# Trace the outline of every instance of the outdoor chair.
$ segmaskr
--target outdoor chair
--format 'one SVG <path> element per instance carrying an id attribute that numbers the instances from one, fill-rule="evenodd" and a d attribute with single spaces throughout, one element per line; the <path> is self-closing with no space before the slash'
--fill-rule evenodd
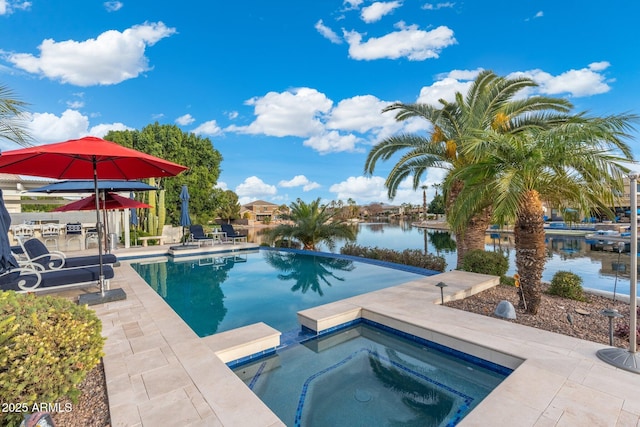
<path id="1" fill-rule="evenodd" d="M 224 233 L 226 234 L 226 238 L 227 240 L 231 240 L 234 244 L 238 241 L 242 241 L 247 242 L 247 235 L 236 232 L 231 224 L 221 224 L 221 228 Z"/>
<path id="2" fill-rule="evenodd" d="M 49 242 L 52 242 L 56 250 L 59 249 L 60 226 L 58 224 L 50 223 L 42 224 L 41 232 L 41 236 L 46 247 Z"/>
<path id="3" fill-rule="evenodd" d="M 78 250 L 83 250 L 82 243 L 82 224 L 78 222 L 76 223 L 70 223 L 66 224 L 65 229 L 65 246 L 68 251 L 69 247 L 69 243 L 73 241 L 78 241 Z"/>
<path id="4" fill-rule="evenodd" d="M 200 244 L 209 242 L 213 247 L 214 238 L 205 234 L 202 225 L 191 225 L 189 228 L 189 240 L 194 243 Z"/>
<path id="5" fill-rule="evenodd" d="M 11 227 L 14 239 L 18 242 L 26 240 L 32 238 L 34 235 L 34 226 L 27 224 L 18 224 Z"/>
<path id="6" fill-rule="evenodd" d="M 99 265 L 99 255 L 91 255 L 75 257 L 66 257 L 64 253 L 57 251 L 49 251 L 47 247 L 38 239 L 33 238 L 21 243 L 22 250 L 24 259 L 19 261 L 23 267 L 28 267 L 40 271 L 69 269 L 82 267 Z M 102 254 L 102 264 L 117 264 L 117 257 L 112 254 Z"/>
<path id="7" fill-rule="evenodd" d="M 84 287 L 97 286 L 100 278 L 100 270 L 99 266 L 88 266 L 86 267 L 72 268 L 57 270 L 40 271 L 27 267 L 14 268 L 0 275 L 0 290 L 5 291 L 9 290 L 21 292 L 31 292 L 61 290 L 73 287 Z M 114 269 L 109 265 L 104 265 L 102 271 L 106 283 L 114 277 Z"/>
<path id="8" fill-rule="evenodd" d="M 89 244 L 95 243 L 97 247 L 99 244 L 98 236 L 99 237 L 97 229 L 93 228 L 95 229 L 88 229 L 86 233 L 85 240 L 85 249 L 89 248 Z"/>

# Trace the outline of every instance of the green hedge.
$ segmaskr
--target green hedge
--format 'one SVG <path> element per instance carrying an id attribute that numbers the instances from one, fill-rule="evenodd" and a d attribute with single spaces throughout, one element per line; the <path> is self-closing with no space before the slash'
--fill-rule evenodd
<path id="1" fill-rule="evenodd" d="M 104 339 L 101 335 L 101 323 L 93 311 L 84 306 L 79 306 L 64 298 L 49 296 L 38 296 L 7 291 L 0 293 L 0 394 L 2 402 L 17 403 L 21 405 L 18 411 L 12 413 L 0 412 L 0 425 L 19 425 L 25 413 L 25 409 L 41 403 L 54 403 L 65 396 L 76 402 L 80 392 L 77 387 L 91 370 L 98 364 L 103 354 Z"/>
<path id="2" fill-rule="evenodd" d="M 505 275 L 508 269 L 509 263 L 508 258 L 504 255 L 500 253 L 481 250 L 473 250 L 466 253 L 463 259 L 462 266 L 462 270 L 476 273 L 492 275 L 501 277 Z"/>
<path id="3" fill-rule="evenodd" d="M 411 249 L 407 249 L 401 252 L 389 249 L 374 247 L 365 247 L 353 244 L 347 244 L 340 250 L 341 254 L 359 256 L 372 259 L 401 264 L 438 271 L 444 271 L 446 267 L 446 262 L 444 257 L 428 254 L 424 254 L 421 250 Z"/>

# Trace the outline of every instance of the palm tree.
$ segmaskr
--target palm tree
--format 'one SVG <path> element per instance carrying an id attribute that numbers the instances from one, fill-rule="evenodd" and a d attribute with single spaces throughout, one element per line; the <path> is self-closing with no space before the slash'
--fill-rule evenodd
<path id="1" fill-rule="evenodd" d="M 557 121 L 556 112 L 567 113 L 572 107 L 568 101 L 562 99 L 537 96 L 514 100 L 516 94 L 523 89 L 537 86 L 533 80 L 523 77 L 507 79 L 496 75 L 490 71 L 483 71 L 477 76 L 466 96 L 456 92 L 454 103 L 440 100 L 440 107 L 423 104 L 392 104 L 382 111 L 397 111 L 396 120 L 401 121 L 416 117 L 424 119 L 432 124 L 432 129 L 428 135 L 406 134 L 390 137 L 376 144 L 369 153 L 365 165 L 365 173 L 373 174 L 378 160 L 386 161 L 398 152 L 405 152 L 392 169 L 385 182 L 390 199 L 394 197 L 401 182 L 412 175 L 414 189 L 418 188 L 422 176 L 430 168 L 443 168 L 452 173 L 470 163 L 461 150 L 478 131 L 493 129 L 497 133 L 516 134 L 532 127 L 547 128 Z M 475 211 L 475 215 L 466 217 L 468 222 L 454 229 L 458 248 L 458 266 L 462 265 L 462 260 L 467 251 L 475 249 L 484 249 L 484 237 L 491 219 L 491 199 L 487 199 L 483 208 Z M 457 180 L 445 180 L 444 192 L 447 217 L 451 224 L 457 213 L 451 208 L 463 187 L 462 182 Z"/>
<path id="2" fill-rule="evenodd" d="M 454 217 L 455 226 L 461 226 L 472 213 L 484 208 L 486 197 L 493 197 L 493 216 L 498 225 L 514 221 L 516 264 L 528 312 L 535 314 L 540 303 L 542 274 L 546 260 L 545 237 L 542 201 L 546 200 L 558 207 L 577 207 L 583 212 L 599 210 L 613 216 L 614 194 L 623 189 L 622 176 L 629 170 L 620 163 L 632 160 L 631 148 L 625 143 L 633 121 L 639 118 L 633 115 L 619 115 L 602 118 L 591 118 L 582 114 L 565 118 L 565 122 L 549 129 L 532 128 L 518 134 L 501 133 L 491 130 L 466 143 L 462 154 L 470 161 L 465 167 L 457 169 L 448 179 L 465 183 L 452 208 L 459 214 Z"/>
<path id="3" fill-rule="evenodd" d="M 290 224 L 282 224 L 268 231 L 266 235 L 271 242 L 281 238 L 293 239 L 302 243 L 304 249 L 309 250 L 316 250 L 316 246 L 320 243 L 324 243 L 332 250 L 335 246 L 335 239 L 342 238 L 349 240 L 355 240 L 355 233 L 352 227 L 341 221 L 336 219 L 337 215 L 339 211 L 330 209 L 327 205 L 321 206 L 319 198 L 308 204 L 300 199 L 290 204 L 290 212 L 282 216 L 285 221 L 290 221 Z"/>
<path id="4" fill-rule="evenodd" d="M 27 104 L 16 99 L 14 93 L 6 86 L 0 84 L 0 139 L 5 139 L 25 147 L 34 145 L 30 143 L 31 138 L 27 130 L 24 109 Z"/>
<path id="5" fill-rule="evenodd" d="M 423 213 L 424 221 L 426 222 L 428 218 L 427 217 L 427 205 L 426 190 L 428 189 L 428 185 L 423 185 L 420 187 L 423 191 Z"/>

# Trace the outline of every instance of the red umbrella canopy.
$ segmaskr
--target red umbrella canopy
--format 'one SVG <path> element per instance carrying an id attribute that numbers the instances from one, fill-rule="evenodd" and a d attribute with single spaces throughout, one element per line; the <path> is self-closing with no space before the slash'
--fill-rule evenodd
<path id="1" fill-rule="evenodd" d="M 110 192 L 106 192 L 104 199 L 101 196 L 99 203 L 101 209 L 112 210 L 117 210 L 133 208 L 148 208 L 152 206 L 127 197 L 123 197 Z M 84 198 L 63 206 L 58 207 L 53 211 L 60 212 L 83 210 L 95 210 L 96 206 L 95 193 L 89 197 Z"/>
<path id="2" fill-rule="evenodd" d="M 174 176 L 188 169 L 181 165 L 122 146 L 118 144 L 95 137 L 88 136 L 83 138 L 59 143 L 49 144 L 3 152 L 0 155 L 0 172 L 63 179 L 89 179 L 94 178 L 94 164 L 98 179 L 121 179 L 128 180 L 144 178 Z"/>

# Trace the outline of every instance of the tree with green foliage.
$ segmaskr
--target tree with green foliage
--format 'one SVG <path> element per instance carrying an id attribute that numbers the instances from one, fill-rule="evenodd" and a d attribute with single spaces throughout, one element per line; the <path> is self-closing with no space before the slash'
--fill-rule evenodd
<path id="1" fill-rule="evenodd" d="M 355 229 L 336 217 L 339 211 L 332 209 L 327 205 L 322 206 L 319 198 L 308 204 L 300 199 L 290 204 L 290 212 L 282 215 L 282 219 L 291 223 L 282 224 L 266 232 L 265 235 L 269 241 L 273 242 L 279 239 L 289 239 L 299 241 L 305 250 L 316 250 L 317 244 L 324 243 L 331 249 L 335 248 L 336 239 L 343 238 L 351 241 L 355 240 Z"/>
<path id="2" fill-rule="evenodd" d="M 240 211 L 241 207 L 239 203 L 237 194 L 231 190 L 222 190 L 218 189 L 215 193 L 216 205 L 216 213 L 222 220 L 226 220 L 228 224 L 232 220 L 240 218 Z"/>
<path id="3" fill-rule="evenodd" d="M 13 91 L 4 85 L 0 85 L 0 138 L 17 144 L 24 147 L 32 146 L 31 137 L 27 129 L 27 122 L 25 114 L 26 103 L 17 99 Z"/>
<path id="4" fill-rule="evenodd" d="M 168 222 L 174 225 L 179 223 L 181 205 L 179 195 L 183 184 L 187 185 L 190 195 L 189 205 L 191 217 L 196 221 L 201 222 L 212 217 L 215 209 L 214 188 L 219 176 L 222 156 L 209 139 L 200 137 L 192 133 L 185 133 L 178 127 L 174 125 L 161 125 L 156 122 L 145 127 L 141 130 L 111 131 L 106 134 L 104 139 L 112 141 L 129 148 L 135 149 L 188 167 L 190 169 L 175 177 L 159 178 L 156 182 L 159 187 L 165 190 L 166 217 Z"/>
<path id="5" fill-rule="evenodd" d="M 614 194 L 623 194 L 623 175 L 629 170 L 623 165 L 633 159 L 630 147 L 625 141 L 630 137 L 631 124 L 639 119 L 634 115 L 614 115 L 602 118 L 581 114 L 567 117 L 564 122 L 549 129 L 531 128 L 516 134 L 488 130 L 467 141 L 461 153 L 469 162 L 449 176 L 447 180 L 465 183 L 452 208 L 457 213 L 452 219 L 454 227 L 462 227 L 468 219 L 484 207 L 488 199 L 492 200 L 494 222 L 501 225 L 514 222 L 516 265 L 528 312 L 536 315 L 541 299 L 541 280 L 546 258 L 545 234 L 542 204 L 543 199 L 560 208 L 571 206 L 585 213 L 597 208 L 613 217 Z"/>
<path id="6" fill-rule="evenodd" d="M 490 130 L 505 134 L 517 134 L 531 128 L 545 128 L 554 124 L 558 115 L 570 111 L 571 104 L 563 99 L 537 96 L 526 98 L 515 98 L 520 91 L 537 85 L 534 81 L 525 77 L 509 78 L 500 77 L 490 71 L 484 71 L 479 74 L 466 94 L 456 93 L 454 102 L 440 100 L 440 107 L 424 104 L 408 104 L 396 103 L 385 108 L 382 112 L 397 111 L 396 120 L 401 121 L 416 118 L 427 120 L 432 126 L 429 135 L 406 134 L 389 137 L 375 145 L 368 155 L 365 165 L 365 173 L 372 175 L 379 160 L 386 161 L 398 153 L 404 152 L 387 177 L 385 184 L 390 198 L 394 197 L 400 184 L 408 177 L 412 177 L 414 190 L 419 187 L 421 178 L 429 168 L 444 168 L 451 174 L 473 161 L 463 154 L 463 149 L 468 141 L 476 137 L 479 131 Z M 491 220 L 491 198 L 485 200 L 483 208 L 475 211 L 473 215 L 466 216 L 467 222 L 463 224 L 456 221 L 457 228 L 453 229 L 458 247 L 457 264 L 460 268 L 466 251 L 484 248 L 484 236 Z M 443 187 L 448 221 L 452 220 L 457 213 L 451 209 L 463 186 L 461 181 L 448 179 Z"/>
<path id="7" fill-rule="evenodd" d="M 428 212 L 436 215 L 440 215 L 445 213 L 445 203 L 444 198 L 442 194 L 436 194 L 431 201 L 428 206 Z"/>

